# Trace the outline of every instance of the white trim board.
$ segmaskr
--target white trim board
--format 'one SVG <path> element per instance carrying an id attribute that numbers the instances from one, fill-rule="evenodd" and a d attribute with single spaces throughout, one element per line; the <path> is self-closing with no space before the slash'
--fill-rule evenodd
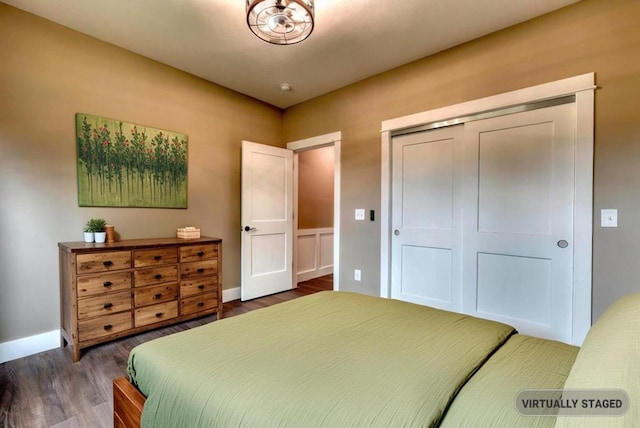
<path id="1" fill-rule="evenodd" d="M 594 127 L 594 107 L 595 73 L 589 73 L 577 76 L 475 100 L 384 121 L 381 124 L 381 207 L 380 296 L 390 297 L 391 276 L 391 234 L 391 168 L 392 132 L 403 129 L 496 109 L 571 95 L 575 95 L 577 118 L 575 158 L 575 196 L 574 207 L 576 215 L 574 221 L 574 275 L 572 329 L 572 344 L 581 345 L 591 325 L 592 298 L 592 247 Z"/>
<path id="2" fill-rule="evenodd" d="M 223 303 L 241 299 L 241 288 L 239 285 L 238 287 L 227 289 L 223 289 L 222 291 Z"/>
<path id="3" fill-rule="evenodd" d="M 596 89 L 594 72 L 517 90 L 431 110 L 383 121 L 381 125 L 381 132 L 391 131 L 454 118 L 506 107 L 576 94 L 585 91 L 591 92 Z"/>
<path id="4" fill-rule="evenodd" d="M 25 357 L 60 347 L 61 341 L 60 329 L 51 331 L 11 341 L 0 343 L 0 364 L 20 358 Z"/>

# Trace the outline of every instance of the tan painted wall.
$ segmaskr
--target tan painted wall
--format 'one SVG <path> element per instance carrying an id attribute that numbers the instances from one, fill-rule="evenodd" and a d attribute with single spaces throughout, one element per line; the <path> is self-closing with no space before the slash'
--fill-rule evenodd
<path id="1" fill-rule="evenodd" d="M 60 328 L 57 241 L 82 241 L 82 227 L 88 218 L 98 216 L 106 218 L 123 238 L 174 236 L 176 227 L 191 225 L 200 227 L 204 235 L 221 237 L 224 241 L 224 288 L 237 287 L 240 283 L 240 148 L 242 139 L 282 144 L 281 110 L 171 68 L 0 3 L 0 343 Z M 189 136 L 189 206 L 187 210 L 107 208 L 79 208 L 77 202 L 74 116 L 77 111 L 185 133 Z"/>
<path id="2" fill-rule="evenodd" d="M 593 71 L 600 88 L 596 94 L 595 197 L 596 223 L 601 208 L 619 208 L 619 229 L 594 228 L 594 319 L 617 297 L 639 289 L 640 221 L 640 110 L 637 106 L 640 95 L 640 2 L 633 0 L 584 0 L 569 7 L 366 80 L 286 110 L 283 124 L 281 112 L 277 109 L 0 3 L 0 326 L 0 343 L 58 328 L 57 241 L 81 240 L 81 228 L 87 218 L 101 215 L 114 224 L 123 238 L 173 235 L 176 227 L 189 224 L 201 227 L 203 233 L 225 239 L 224 287 L 239 286 L 239 218 L 240 140 L 281 143 L 341 130 L 342 134 L 341 179 L 341 287 L 371 294 L 379 293 L 380 121 Z M 189 134 L 189 210 L 79 208 L 77 204 L 73 116 L 79 111 L 182 132 Z M 376 209 L 376 222 L 354 222 L 354 208 Z M 352 282 L 353 268 L 363 269 L 363 283 Z"/>
<path id="3" fill-rule="evenodd" d="M 287 109 L 284 118 L 285 141 L 297 140 L 338 130 L 342 131 L 341 182 L 341 288 L 373 294 L 379 293 L 380 222 L 354 222 L 353 213 L 356 207 L 380 210 L 380 121 L 595 71 L 597 81 L 594 203 L 595 221 L 599 224 L 601 208 L 619 208 L 619 227 L 615 229 L 594 228 L 594 260 L 593 315 L 596 319 L 608 305 L 621 295 L 640 290 L 640 130 L 640 2 L 633 0 L 584 0 L 571 6 L 366 80 Z M 352 281 L 354 268 L 362 269 L 363 281 L 359 283 Z"/>
<path id="4" fill-rule="evenodd" d="M 300 152 L 298 156 L 298 229 L 304 229 L 333 227 L 334 191 L 334 148 L 331 146 Z"/>

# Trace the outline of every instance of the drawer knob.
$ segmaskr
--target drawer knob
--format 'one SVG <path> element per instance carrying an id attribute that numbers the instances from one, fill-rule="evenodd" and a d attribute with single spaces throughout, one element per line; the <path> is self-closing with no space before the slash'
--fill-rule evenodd
<path id="1" fill-rule="evenodd" d="M 161 279 L 162 277 L 162 275 L 160 274 L 156 274 L 155 277 L 155 279 Z"/>
<path id="2" fill-rule="evenodd" d="M 202 251 L 200 251 L 196 254 L 200 257 L 204 256 L 205 253 Z"/>
<path id="3" fill-rule="evenodd" d="M 103 329 L 108 331 L 108 330 L 112 329 L 113 326 L 110 324 L 108 324 L 103 327 Z"/>
<path id="4" fill-rule="evenodd" d="M 161 312 L 157 313 L 154 315 L 158 318 L 162 317 L 163 313 Z"/>
<path id="5" fill-rule="evenodd" d="M 203 268 L 198 268 L 197 271 L 198 273 L 202 273 L 206 270 Z"/>
<path id="6" fill-rule="evenodd" d="M 104 309 L 108 309 L 114 306 L 113 305 L 112 303 L 111 303 L 106 303 L 103 305 Z"/>
<path id="7" fill-rule="evenodd" d="M 112 266 L 113 264 L 113 262 L 109 260 L 105 261 L 103 263 L 104 266 Z"/>
<path id="8" fill-rule="evenodd" d="M 160 293 L 158 293 L 153 296 L 155 297 L 153 298 L 158 299 L 162 297 L 162 294 Z"/>
<path id="9" fill-rule="evenodd" d="M 204 302 L 200 302 L 196 305 L 199 307 L 203 307 L 204 306 Z"/>
<path id="10" fill-rule="evenodd" d="M 155 257 L 154 255 L 154 260 L 159 261 L 157 260 L 161 260 L 162 256 L 158 255 L 156 255 Z"/>
<path id="11" fill-rule="evenodd" d="M 107 281 L 103 283 L 103 286 L 105 287 L 109 287 L 114 284 L 110 281 Z"/>
<path id="12" fill-rule="evenodd" d="M 203 285 L 198 285 L 198 287 L 197 288 L 201 290 L 202 290 L 206 287 Z"/>

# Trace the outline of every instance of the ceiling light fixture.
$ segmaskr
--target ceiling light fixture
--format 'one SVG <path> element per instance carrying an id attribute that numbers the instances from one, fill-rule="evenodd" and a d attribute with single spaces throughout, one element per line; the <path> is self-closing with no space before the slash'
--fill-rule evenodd
<path id="1" fill-rule="evenodd" d="M 261 39 L 270 43 L 280 45 L 296 44 L 306 39 L 313 32 L 314 22 L 314 0 L 246 0 L 247 23 L 252 32 Z"/>

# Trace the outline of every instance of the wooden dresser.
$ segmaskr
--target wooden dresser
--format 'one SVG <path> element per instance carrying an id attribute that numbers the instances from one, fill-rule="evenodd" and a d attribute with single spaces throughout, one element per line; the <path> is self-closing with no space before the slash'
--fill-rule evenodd
<path id="1" fill-rule="evenodd" d="M 73 348 L 73 362 L 79 361 L 81 349 L 114 339 L 198 317 L 216 313 L 218 319 L 222 318 L 222 283 L 221 278 L 222 254 L 221 239 L 203 237 L 196 239 L 165 238 L 126 240 L 113 243 L 93 243 L 75 242 L 59 243 L 61 310 L 61 333 L 62 345 L 71 344 Z"/>

